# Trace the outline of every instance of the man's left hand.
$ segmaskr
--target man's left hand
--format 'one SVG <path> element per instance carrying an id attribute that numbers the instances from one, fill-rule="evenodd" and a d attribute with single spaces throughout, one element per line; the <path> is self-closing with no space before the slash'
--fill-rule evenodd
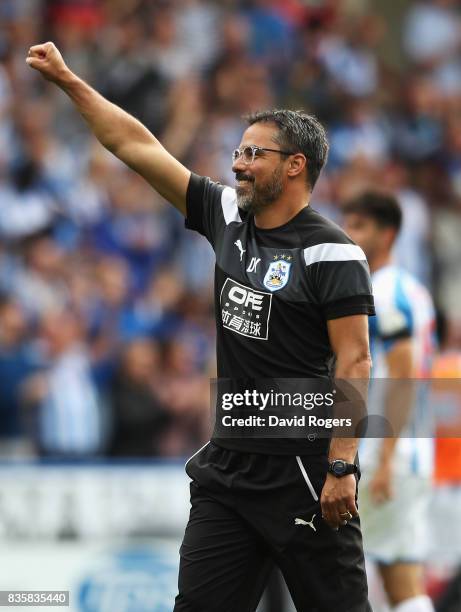
<path id="1" fill-rule="evenodd" d="M 354 474 L 350 474 L 339 478 L 329 473 L 328 473 L 321 495 L 321 502 L 322 515 L 324 519 L 330 527 L 337 530 L 341 526 L 346 525 L 348 520 L 353 517 L 358 516 L 358 512 L 355 500 L 356 492 L 356 479 Z"/>

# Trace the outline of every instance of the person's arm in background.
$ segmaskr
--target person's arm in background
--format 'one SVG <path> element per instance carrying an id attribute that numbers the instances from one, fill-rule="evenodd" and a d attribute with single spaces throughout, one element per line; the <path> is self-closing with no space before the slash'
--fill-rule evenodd
<path id="1" fill-rule="evenodd" d="M 371 362 L 368 335 L 368 315 L 356 315 L 328 320 L 328 332 L 332 348 L 336 358 L 335 378 L 344 380 L 355 379 L 365 385 L 370 376 Z M 356 478 L 354 474 L 347 475 L 339 478 L 328 472 L 321 496 L 322 515 L 331 527 L 337 528 L 344 523 L 344 518 L 339 515 L 349 512 L 354 516 L 358 515 L 355 499 L 356 491 Z M 332 437 L 329 453 L 329 461 L 336 459 L 342 459 L 350 463 L 354 463 L 357 453 L 359 439 L 351 437 Z"/>
<path id="2" fill-rule="evenodd" d="M 160 195 L 170 202 L 182 213 L 186 213 L 186 195 L 190 177 L 190 172 L 166 150 L 148 129 L 132 116 L 110 102 L 72 72 L 66 65 L 59 51 L 51 41 L 30 48 L 26 61 L 28 65 L 40 72 L 46 79 L 56 84 L 68 95 L 99 141 L 105 147 L 131 168 L 145 178 Z"/>
<path id="3" fill-rule="evenodd" d="M 393 460 L 396 446 L 401 432 L 408 421 L 414 405 L 414 386 L 412 379 L 415 374 L 415 367 L 411 337 L 403 339 L 396 340 L 386 355 L 386 361 L 389 378 L 384 382 L 386 386 L 384 400 L 385 416 L 392 427 L 392 436 L 383 438 L 381 442 L 379 455 L 377 463 L 379 467 L 373 475 L 369 485 L 371 496 L 375 503 L 382 503 L 392 498 L 393 494 L 392 488 Z"/>

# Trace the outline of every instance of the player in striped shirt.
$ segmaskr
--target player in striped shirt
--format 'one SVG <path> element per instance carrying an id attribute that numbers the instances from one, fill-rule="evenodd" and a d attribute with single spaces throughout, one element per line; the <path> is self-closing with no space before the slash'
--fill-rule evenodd
<path id="1" fill-rule="evenodd" d="M 423 285 L 393 261 L 392 250 L 401 225 L 402 215 L 399 205 L 393 196 L 377 192 L 366 192 L 347 203 L 343 208 L 346 232 L 364 249 L 370 265 L 376 314 L 370 321 L 370 341 L 373 365 L 371 385 L 369 399 L 369 413 L 386 415 L 394 429 L 394 435 L 383 438 L 365 438 L 360 445 L 360 460 L 363 477 L 360 509 L 366 554 L 377 563 L 388 598 L 394 610 L 401 612 L 433 612 L 433 605 L 424 590 L 422 567 L 430 534 L 427 512 L 433 461 L 433 441 L 430 430 L 423 426 L 423 420 L 428 418 L 428 407 L 424 402 L 423 385 L 412 384 L 412 379 L 421 379 L 430 376 L 433 355 L 435 347 L 435 313 L 431 297 Z M 401 379 L 397 383 L 389 379 Z"/>

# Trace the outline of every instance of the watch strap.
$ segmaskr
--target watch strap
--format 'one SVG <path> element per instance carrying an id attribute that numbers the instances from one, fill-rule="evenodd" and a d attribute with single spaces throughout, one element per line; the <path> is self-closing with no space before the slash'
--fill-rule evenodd
<path id="1" fill-rule="evenodd" d="M 329 461 L 328 471 L 337 477 L 345 476 L 351 474 L 360 474 L 360 470 L 358 465 L 354 463 L 349 463 L 344 460 L 340 459 L 336 459 L 330 462 Z"/>

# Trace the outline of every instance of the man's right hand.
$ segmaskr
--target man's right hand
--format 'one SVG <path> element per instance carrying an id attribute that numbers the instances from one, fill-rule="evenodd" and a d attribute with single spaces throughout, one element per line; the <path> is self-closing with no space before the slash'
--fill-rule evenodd
<path id="1" fill-rule="evenodd" d="M 186 214 L 186 196 L 191 173 L 163 147 L 153 134 L 135 118 L 116 105 L 107 100 L 70 70 L 66 65 L 59 51 L 51 41 L 31 47 L 26 60 L 27 64 L 41 73 L 43 77 L 59 86 L 69 97 L 83 117 L 100 143 L 131 168 L 147 180 L 158 193 L 177 208 L 182 214 Z"/>
<path id="2" fill-rule="evenodd" d="M 61 54 L 55 45 L 51 42 L 47 42 L 42 44 L 32 46 L 29 50 L 26 60 L 27 64 L 41 73 L 46 79 L 59 85 L 65 79 L 66 75 L 70 74 L 70 70 L 65 63 Z"/>
<path id="3" fill-rule="evenodd" d="M 391 500 L 394 496 L 393 485 L 393 474 L 392 463 L 390 462 L 382 462 L 379 467 L 375 472 L 369 484 L 369 490 L 372 501 L 377 505 L 380 505 Z"/>

